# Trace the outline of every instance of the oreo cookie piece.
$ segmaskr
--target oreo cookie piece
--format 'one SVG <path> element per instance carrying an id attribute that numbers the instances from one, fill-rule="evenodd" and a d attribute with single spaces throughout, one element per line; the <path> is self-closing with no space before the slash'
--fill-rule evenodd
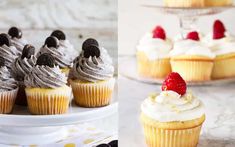
<path id="1" fill-rule="evenodd" d="M 53 56 L 48 53 L 44 53 L 40 55 L 37 60 L 36 65 L 43 65 L 48 66 L 52 68 L 55 66 L 55 60 Z"/>
<path id="2" fill-rule="evenodd" d="M 58 48 L 59 44 L 59 40 L 55 37 L 53 36 L 49 36 L 51 37 L 47 37 L 47 39 L 45 41 L 45 45 L 47 45 L 47 47 L 53 47 Z"/>
<path id="3" fill-rule="evenodd" d="M 26 44 L 23 49 L 21 57 L 22 59 L 25 58 L 29 59 L 31 56 L 35 54 L 35 47 L 29 44 Z"/>
<path id="4" fill-rule="evenodd" d="M 0 67 L 1 67 L 5 66 L 5 59 L 2 57 L 0 57 Z"/>
<path id="5" fill-rule="evenodd" d="M 8 46 L 11 46 L 11 41 L 9 35 L 8 35 L 4 33 L 3 33 L 1 34 L 0 35 L 0 46 L 3 46 L 4 44 Z"/>
<path id="6" fill-rule="evenodd" d="M 51 36 L 53 36 L 57 38 L 59 40 L 65 40 L 66 39 L 66 35 L 64 34 L 65 33 L 60 30 L 56 30 L 52 32 Z"/>
<path id="7" fill-rule="evenodd" d="M 112 147 L 108 144 L 99 144 L 101 145 L 97 145 L 96 147 Z"/>
<path id="8" fill-rule="evenodd" d="M 118 140 L 114 140 L 108 143 L 111 147 L 118 147 Z"/>
<path id="9" fill-rule="evenodd" d="M 92 38 L 89 38 L 83 42 L 82 46 L 82 50 L 84 50 L 88 47 L 92 45 L 99 47 L 98 41 Z"/>
<path id="10" fill-rule="evenodd" d="M 84 51 L 84 56 L 85 58 L 89 58 L 91 56 L 92 57 L 97 56 L 95 57 L 100 57 L 100 51 L 98 47 L 94 45 L 91 45 L 87 47 Z"/>
<path id="11" fill-rule="evenodd" d="M 22 32 L 19 28 L 15 27 L 11 27 L 8 31 L 8 33 L 13 39 L 15 37 L 19 39 L 22 38 Z"/>

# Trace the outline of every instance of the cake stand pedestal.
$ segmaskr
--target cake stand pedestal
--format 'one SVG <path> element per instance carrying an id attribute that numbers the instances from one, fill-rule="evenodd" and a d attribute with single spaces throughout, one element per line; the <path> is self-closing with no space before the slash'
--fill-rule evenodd
<path id="1" fill-rule="evenodd" d="M 232 6 L 215 7 L 211 7 L 193 8 L 175 7 L 165 7 L 163 3 L 159 3 L 158 1 L 154 0 L 142 0 L 141 4 L 142 6 L 154 9 L 158 12 L 161 13 L 176 15 L 179 19 L 180 26 L 181 30 L 181 35 L 182 37 L 190 31 L 194 31 L 197 30 L 197 21 L 200 16 L 211 15 L 217 14 L 223 12 L 232 8 L 235 8 L 235 6 L 231 5 Z"/>

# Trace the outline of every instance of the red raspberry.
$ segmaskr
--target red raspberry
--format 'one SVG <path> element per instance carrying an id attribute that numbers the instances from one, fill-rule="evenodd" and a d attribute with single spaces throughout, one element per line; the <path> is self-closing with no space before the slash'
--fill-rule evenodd
<path id="1" fill-rule="evenodd" d="M 164 30 L 161 26 L 156 26 L 154 30 L 152 31 L 153 35 L 153 38 L 159 38 L 163 40 L 167 39 L 166 38 L 166 34 Z"/>
<path id="2" fill-rule="evenodd" d="M 175 72 L 173 72 L 169 74 L 166 78 L 162 85 L 162 91 L 171 90 L 176 92 L 181 95 L 184 95 L 186 93 L 186 89 L 187 89 L 186 83 L 182 77 L 177 73 Z"/>
<path id="3" fill-rule="evenodd" d="M 189 32 L 187 35 L 187 39 L 196 40 L 194 41 L 199 41 L 200 40 L 199 37 L 198 32 L 194 31 L 193 32 Z"/>
<path id="4" fill-rule="evenodd" d="M 213 39 L 220 39 L 225 37 L 225 34 L 226 30 L 223 23 L 219 20 L 217 20 L 214 22 L 213 29 Z"/>

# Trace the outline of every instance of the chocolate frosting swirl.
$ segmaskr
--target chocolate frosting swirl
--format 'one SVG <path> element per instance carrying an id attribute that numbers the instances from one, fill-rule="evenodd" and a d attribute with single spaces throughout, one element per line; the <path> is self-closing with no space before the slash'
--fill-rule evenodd
<path id="1" fill-rule="evenodd" d="M 20 53 L 21 54 L 25 45 L 27 44 L 27 41 L 21 38 L 19 39 L 15 37 L 11 39 L 12 44 L 13 44 Z"/>
<path id="2" fill-rule="evenodd" d="M 52 68 L 51 67 L 42 65 L 43 66 L 36 65 L 29 74 L 25 76 L 24 83 L 26 87 L 37 88 L 56 88 L 61 87 L 65 85 L 66 85 L 67 81 L 65 74 L 63 74 L 58 66 L 56 66 Z"/>
<path id="3" fill-rule="evenodd" d="M 44 45 L 40 50 L 38 54 L 37 53 L 37 57 L 42 54 L 44 53 L 48 53 L 52 55 L 55 59 L 56 66 L 57 64 L 60 68 L 71 67 L 72 61 L 73 61 L 66 52 L 64 48 L 61 46 L 57 48 L 51 47 L 47 47 L 47 45 Z"/>
<path id="4" fill-rule="evenodd" d="M 5 63 L 7 67 L 7 68 L 11 69 L 12 68 L 12 64 L 15 60 L 21 53 L 13 46 L 7 47 L 9 46 L 4 45 L 2 46 L 0 46 L 0 57 L 3 57 L 4 58 L 6 63 Z"/>
<path id="5" fill-rule="evenodd" d="M 106 80 L 113 77 L 114 71 L 114 67 L 113 67 L 111 59 L 107 52 L 103 49 L 101 49 L 101 53 L 100 57 L 95 57 L 97 56 L 86 58 L 84 56 L 84 52 L 83 50 L 74 62 L 74 65 L 72 71 L 71 70 L 72 74 L 69 76 L 72 76 L 73 79 L 77 79 L 82 81 L 93 82 L 99 81 Z"/>
<path id="6" fill-rule="evenodd" d="M 2 66 L 4 67 L 0 67 L 0 92 L 8 91 L 13 90 L 17 88 L 17 83 L 11 75 L 9 71 L 6 67 L 7 66 Z"/>
<path id="7" fill-rule="evenodd" d="M 29 74 L 33 67 L 35 66 L 36 62 L 36 58 L 33 54 L 29 59 L 25 58 L 22 59 L 21 57 L 18 57 L 15 61 L 12 66 L 13 76 L 14 76 L 16 80 L 21 81 L 23 81 L 25 76 L 25 75 Z"/>

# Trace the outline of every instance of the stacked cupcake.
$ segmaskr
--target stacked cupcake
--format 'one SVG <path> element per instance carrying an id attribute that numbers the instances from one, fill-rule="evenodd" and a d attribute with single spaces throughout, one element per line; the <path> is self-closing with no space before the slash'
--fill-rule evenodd
<path id="1" fill-rule="evenodd" d="M 95 39 L 88 39 L 83 43 L 81 52 L 79 56 L 71 43 L 66 38 L 64 32 L 57 30 L 53 31 L 50 36 L 46 38 L 44 45 L 40 49 L 35 57 L 35 48 L 26 41 L 22 36 L 22 31 L 16 27 L 12 27 L 8 30 L 8 34 L 0 33 L 0 101 L 1 105 L 0 109 L 0 113 L 11 113 L 15 104 L 26 106 L 31 114 L 40 115 L 50 115 L 67 113 L 72 99 L 72 90 L 73 88 L 74 100 L 77 105 L 83 107 L 98 107 L 105 106 L 110 104 L 114 87 L 115 79 L 113 78 L 114 68 L 112 64 L 112 60 L 105 49 L 99 45 Z M 70 72 L 70 80 L 72 88 L 68 85 L 68 78 Z"/>
<path id="2" fill-rule="evenodd" d="M 165 35 L 165 31 L 161 27 L 157 26 L 152 33 L 153 34 L 149 33 L 142 38 L 137 48 L 137 64 L 139 76 L 146 78 L 159 79 L 163 78 L 172 71 L 177 72 L 188 82 L 197 82 L 213 80 L 218 79 L 230 78 L 235 76 L 235 38 L 230 35 L 226 30 L 223 24 L 220 20 L 216 20 L 214 23 L 212 32 L 204 37 L 200 32 L 200 34 L 196 31 L 189 32 L 183 39 L 177 39 L 171 43 L 170 39 L 166 39 Z"/>

